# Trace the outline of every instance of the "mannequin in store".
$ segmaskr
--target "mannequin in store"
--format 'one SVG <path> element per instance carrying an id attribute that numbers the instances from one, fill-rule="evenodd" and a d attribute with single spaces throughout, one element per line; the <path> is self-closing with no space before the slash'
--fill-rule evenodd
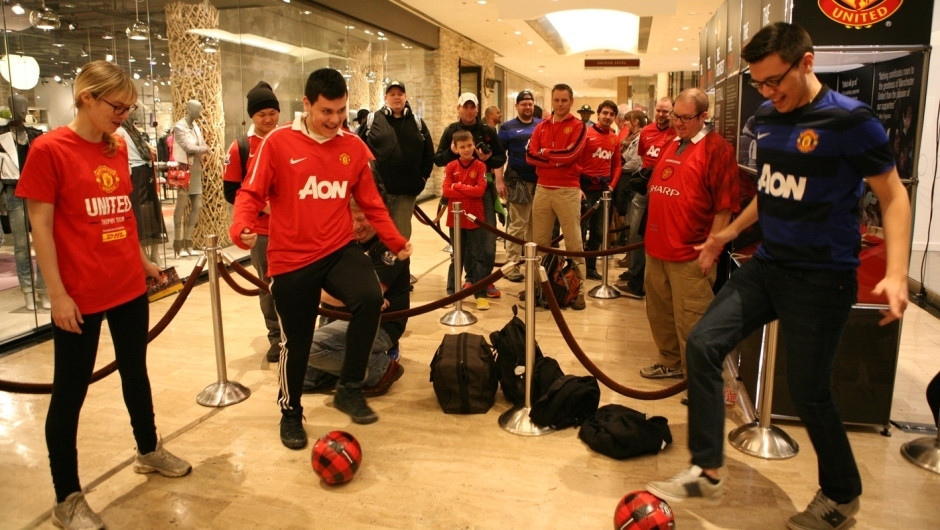
<path id="1" fill-rule="evenodd" d="M 50 309 L 50 302 L 42 275 L 37 265 L 35 279 L 32 274 L 29 244 L 29 231 L 24 201 L 14 195 L 20 171 L 24 166 L 31 144 L 43 131 L 25 124 L 28 105 L 27 99 L 19 94 L 13 94 L 11 108 L 12 120 L 0 127 L 0 149 L 3 153 L 3 190 L 4 200 L 7 207 L 14 241 L 14 254 L 16 270 L 20 288 L 23 293 L 27 310 L 35 311 L 37 298 L 44 309 Z"/>
<path id="2" fill-rule="evenodd" d="M 199 253 L 193 249 L 193 232 L 202 206 L 202 177 L 203 159 L 209 148 L 196 121 L 202 115 L 203 107 L 198 100 L 191 100 L 186 103 L 186 115 L 174 125 L 173 132 L 172 160 L 179 163 L 181 167 L 188 167 L 191 175 L 188 189 L 178 190 L 174 214 L 174 256 L 195 256 Z M 186 206 L 190 206 L 190 212 L 183 223 Z"/>
<path id="3" fill-rule="evenodd" d="M 124 139 L 127 146 L 133 190 L 130 199 L 137 222 L 137 228 L 140 245 L 151 261 L 160 263 L 159 249 L 161 244 L 166 242 L 165 227 L 154 177 L 153 162 L 156 152 L 156 148 L 150 145 L 144 133 L 137 128 L 136 123 L 141 122 L 143 110 L 139 107 L 123 121 L 116 133 Z"/>

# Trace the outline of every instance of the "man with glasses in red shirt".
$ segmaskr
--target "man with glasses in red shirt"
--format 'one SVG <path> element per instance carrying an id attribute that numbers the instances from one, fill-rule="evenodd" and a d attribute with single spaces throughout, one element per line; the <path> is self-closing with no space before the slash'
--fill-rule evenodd
<path id="1" fill-rule="evenodd" d="M 678 136 L 663 149 L 650 179 L 648 217 L 645 235 L 646 267 L 645 277 L 647 314 L 655 344 L 659 351 L 659 359 L 651 366 L 640 371 L 644 377 L 683 377 L 686 372 L 686 338 L 714 297 L 713 288 L 716 278 L 716 259 L 700 264 L 695 246 L 704 243 L 709 234 L 722 229 L 730 223 L 732 213 L 739 210 L 739 181 L 734 149 L 721 135 L 705 127 L 708 105 L 707 95 L 696 87 L 682 92 L 676 100 L 672 119 Z"/>

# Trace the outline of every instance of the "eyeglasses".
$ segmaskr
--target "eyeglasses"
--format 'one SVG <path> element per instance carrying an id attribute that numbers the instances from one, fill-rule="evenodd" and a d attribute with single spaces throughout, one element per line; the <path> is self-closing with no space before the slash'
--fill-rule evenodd
<path id="1" fill-rule="evenodd" d="M 98 99 L 102 101 L 111 106 L 115 115 L 121 115 L 127 113 L 132 113 L 138 109 L 138 105 L 134 104 L 129 106 L 120 105 L 116 105 L 100 97 Z"/>
<path id="2" fill-rule="evenodd" d="M 761 81 L 750 80 L 749 84 L 757 90 L 760 91 L 765 86 L 772 89 L 779 87 L 783 81 L 796 65 L 800 63 L 802 59 L 800 59 L 790 65 L 786 72 L 779 76 Z"/>
<path id="3" fill-rule="evenodd" d="M 677 121 L 681 123 L 687 123 L 691 121 L 700 117 L 704 112 L 704 111 L 697 114 L 685 116 L 686 115 L 678 115 L 673 112 L 670 112 L 669 115 L 670 118 Z"/>

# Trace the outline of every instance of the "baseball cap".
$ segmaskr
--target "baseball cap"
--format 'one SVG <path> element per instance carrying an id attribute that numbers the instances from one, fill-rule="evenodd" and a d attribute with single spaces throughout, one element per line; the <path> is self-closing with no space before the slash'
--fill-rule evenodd
<path id="1" fill-rule="evenodd" d="M 527 90 L 523 90 L 519 92 L 516 98 L 516 104 L 524 100 L 533 100 L 534 102 L 534 97 L 531 91 Z"/>
<path id="2" fill-rule="evenodd" d="M 458 106 L 462 106 L 469 102 L 473 102 L 475 106 L 479 106 L 479 102 L 475 94 L 468 92 L 464 92 L 466 93 L 461 94 L 458 100 Z"/>
<path id="3" fill-rule="evenodd" d="M 355 121 L 356 121 L 361 124 L 365 121 L 369 113 L 369 109 L 362 108 L 357 111 Z"/>
<path id="4" fill-rule="evenodd" d="M 580 113 L 585 112 L 593 114 L 594 112 L 590 105 L 586 104 L 582 106 L 578 109 L 579 114 Z"/>
<path id="5" fill-rule="evenodd" d="M 402 92 L 406 92 L 405 84 L 399 81 L 391 81 L 387 86 L 385 91 L 386 95 L 392 88 L 399 88 Z"/>

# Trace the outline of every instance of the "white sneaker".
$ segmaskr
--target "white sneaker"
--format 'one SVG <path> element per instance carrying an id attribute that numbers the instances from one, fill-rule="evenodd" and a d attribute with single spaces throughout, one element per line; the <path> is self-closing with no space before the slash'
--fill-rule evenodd
<path id="1" fill-rule="evenodd" d="M 68 530 L 100 529 L 104 529 L 105 526 L 101 518 L 90 508 L 81 492 L 74 492 L 68 495 L 64 501 L 55 505 L 52 514 L 52 521 L 57 527 L 64 528 Z"/>
<path id="2" fill-rule="evenodd" d="M 166 477 L 180 477 L 189 473 L 191 469 L 191 465 L 184 460 L 171 454 L 163 448 L 162 441 L 158 441 L 157 446 L 154 451 L 143 455 L 137 454 L 133 468 L 136 473 L 146 473 L 157 472 Z"/>
<path id="3" fill-rule="evenodd" d="M 647 491 L 669 502 L 680 502 L 688 498 L 700 497 L 717 501 L 721 498 L 723 491 L 723 479 L 716 484 L 712 484 L 703 474 L 703 470 L 698 466 L 694 465 L 665 481 L 649 482 L 646 486 Z"/>

